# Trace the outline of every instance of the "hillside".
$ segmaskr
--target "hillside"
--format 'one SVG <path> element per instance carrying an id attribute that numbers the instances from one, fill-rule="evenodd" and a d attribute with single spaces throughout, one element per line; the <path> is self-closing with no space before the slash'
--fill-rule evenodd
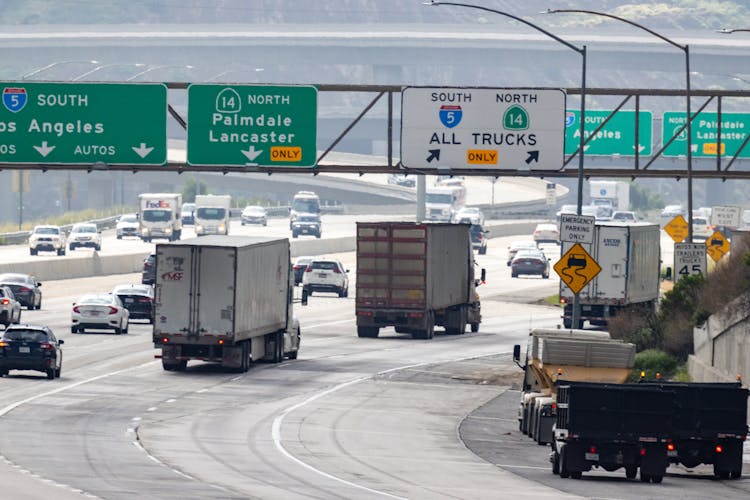
<path id="1" fill-rule="evenodd" d="M 329 23 L 426 23 L 481 24 L 508 23 L 500 17 L 474 10 L 447 6 L 431 7 L 423 5 L 421 0 L 140 0 L 104 0 L 93 2 L 89 0 L 4 0 L 0 16 L 0 24 L 10 25 L 59 24 L 161 24 L 184 23 L 314 24 Z M 645 22 L 654 29 L 712 29 L 723 26 L 748 27 L 750 23 L 750 3 L 738 0 L 674 0 L 630 2 L 622 0 L 527 0 L 523 2 L 512 0 L 476 0 L 474 3 L 528 18 L 548 26 L 565 27 L 600 26 L 605 28 L 612 24 L 604 18 L 581 15 L 545 16 L 538 14 L 550 7 L 585 9 L 611 13 L 639 22 Z"/>

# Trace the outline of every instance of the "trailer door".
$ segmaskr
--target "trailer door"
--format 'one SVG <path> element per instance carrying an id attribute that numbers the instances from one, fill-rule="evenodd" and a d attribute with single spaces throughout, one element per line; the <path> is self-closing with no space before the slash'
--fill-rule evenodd
<path id="1" fill-rule="evenodd" d="M 198 293 L 197 297 L 198 327 L 200 335 L 224 335 L 233 332 L 235 305 L 234 301 L 236 257 L 238 251 L 233 247 L 197 247 L 198 256 L 197 277 L 196 281 Z"/>

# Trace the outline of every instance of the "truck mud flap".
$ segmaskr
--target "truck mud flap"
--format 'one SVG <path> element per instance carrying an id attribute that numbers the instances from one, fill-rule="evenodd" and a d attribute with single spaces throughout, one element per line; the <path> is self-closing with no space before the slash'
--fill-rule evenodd
<path id="1" fill-rule="evenodd" d="M 222 349 L 221 367 L 233 368 L 237 369 L 243 367 L 242 360 L 242 349 L 239 345 L 237 346 L 224 346 Z"/>
<path id="2" fill-rule="evenodd" d="M 175 363 L 179 361 L 182 353 L 181 346 L 177 345 L 170 345 L 166 344 L 162 346 L 162 356 L 163 362 L 171 363 Z"/>
<path id="3" fill-rule="evenodd" d="M 640 449 L 641 463 L 640 462 L 641 475 L 647 474 L 650 477 L 664 477 L 669 461 L 667 453 L 667 448 L 665 443 L 655 443 L 653 444 L 643 444 Z"/>

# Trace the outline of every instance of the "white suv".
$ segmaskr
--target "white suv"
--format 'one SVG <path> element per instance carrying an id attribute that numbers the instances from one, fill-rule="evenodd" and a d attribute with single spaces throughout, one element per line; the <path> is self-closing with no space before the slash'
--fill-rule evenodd
<path id="1" fill-rule="evenodd" d="M 339 260 L 331 259 L 314 259 L 308 265 L 303 275 L 302 283 L 303 287 L 303 294 L 310 296 L 316 291 L 329 292 L 338 293 L 339 297 L 347 297 L 349 284 L 348 271 Z"/>
<path id="2" fill-rule="evenodd" d="M 96 224 L 92 223 L 79 223 L 74 225 L 69 236 L 69 249 L 72 251 L 79 247 L 91 247 L 98 251 L 101 251 L 101 234 L 98 230 Z"/>
<path id="3" fill-rule="evenodd" d="M 40 225 L 35 226 L 29 238 L 29 250 L 31 255 L 37 255 L 39 251 L 48 251 L 55 252 L 59 255 L 65 255 L 66 241 L 64 232 L 59 226 L 51 225 Z"/>

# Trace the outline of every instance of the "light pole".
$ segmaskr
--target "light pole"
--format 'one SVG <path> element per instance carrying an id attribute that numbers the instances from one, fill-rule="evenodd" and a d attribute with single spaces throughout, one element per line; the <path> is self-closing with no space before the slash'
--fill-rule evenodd
<path id="1" fill-rule="evenodd" d="M 693 205 L 692 194 L 692 135 L 691 96 L 690 61 L 689 44 L 680 44 L 644 26 L 632 21 L 612 14 L 596 11 L 577 9 L 549 9 L 545 12 L 550 14 L 567 13 L 577 13 L 594 15 L 608 18 L 623 22 L 647 32 L 652 35 L 683 51 L 685 55 L 686 99 L 686 117 L 687 121 L 686 125 L 687 141 L 687 165 L 688 205 L 687 209 L 688 215 L 688 242 L 693 243 L 693 227 L 692 223 L 693 217 L 692 209 Z"/>
<path id="2" fill-rule="evenodd" d="M 21 75 L 20 79 L 25 80 L 33 76 L 57 66 L 71 64 L 97 64 L 100 62 L 96 60 L 91 60 L 87 61 L 83 60 L 67 60 L 63 61 L 58 61 L 51 63 L 39 68 Z"/>
<path id="3" fill-rule="evenodd" d="M 132 66 L 137 67 L 142 67 L 146 65 L 143 63 L 114 63 L 110 64 L 106 64 L 97 66 L 94 68 L 75 77 L 70 81 L 80 81 L 86 77 L 90 75 L 103 69 L 114 67 Z"/>
<path id="4" fill-rule="evenodd" d="M 150 67 L 133 75 L 125 80 L 126 82 L 132 81 L 143 75 L 157 70 L 164 69 L 172 68 L 183 69 L 192 69 L 195 67 L 191 65 L 159 65 Z"/>
<path id="5" fill-rule="evenodd" d="M 526 25 L 540 32 L 576 52 L 582 57 L 581 91 L 580 102 L 580 120 L 578 157 L 579 157 L 577 176 L 577 215 L 582 215 L 584 168 L 585 120 L 586 84 L 586 72 L 587 50 L 585 44 L 580 48 L 568 42 L 548 31 L 526 20 L 511 14 L 482 6 L 464 3 L 444 2 L 433 0 L 423 4 L 436 6 L 445 5 L 464 7 L 495 13 L 514 20 Z M 574 294 L 574 302 L 572 306 L 571 326 L 577 327 L 580 315 L 580 308 L 578 294 Z"/>
<path id="6" fill-rule="evenodd" d="M 548 31 L 524 19 L 508 13 L 487 7 L 472 4 L 449 2 L 444 2 L 437 0 L 432 0 L 427 2 L 423 2 L 424 5 L 437 6 L 445 5 L 465 7 L 495 13 L 517 21 L 534 29 L 573 50 L 582 56 L 581 96 L 580 113 L 580 131 L 578 157 L 579 156 L 577 184 L 578 193 L 577 200 L 577 214 L 581 215 L 582 209 L 584 169 L 585 117 L 586 85 L 586 46 L 578 47 L 568 42 Z"/>

